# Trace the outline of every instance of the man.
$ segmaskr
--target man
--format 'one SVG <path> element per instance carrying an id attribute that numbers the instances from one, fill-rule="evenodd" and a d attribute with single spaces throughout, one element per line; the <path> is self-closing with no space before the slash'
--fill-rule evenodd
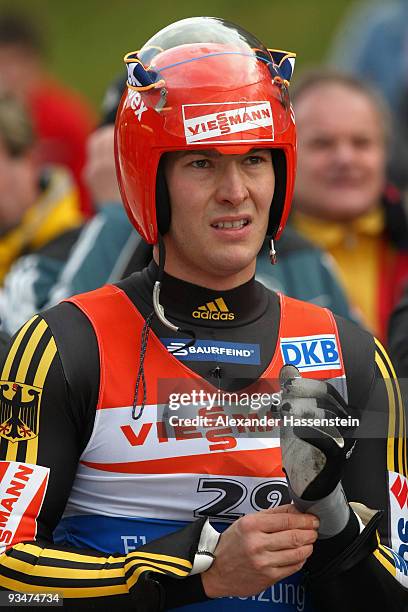
<path id="1" fill-rule="evenodd" d="M 293 221 L 296 229 L 334 257 L 350 303 L 359 310 L 364 324 L 381 339 L 385 337 L 388 317 L 399 296 L 403 282 L 408 276 L 407 241 L 407 223 L 401 202 L 393 189 L 385 190 L 385 164 L 389 129 L 386 110 L 382 102 L 366 85 L 356 78 L 329 71 L 315 71 L 304 76 L 297 86 L 294 97 L 299 143 L 299 160 L 295 194 L 295 210 Z"/>
<path id="2" fill-rule="evenodd" d="M 0 278 L 0 284 L 16 258 L 41 247 L 58 235 L 79 225 L 82 218 L 79 208 L 78 194 L 69 175 L 64 169 L 56 167 L 41 167 L 33 154 L 35 136 L 30 122 L 22 105 L 14 99 L 4 95 L 0 100 Z"/>
<path id="3" fill-rule="evenodd" d="M 38 137 L 35 144 L 35 151 L 38 161 L 42 164 L 54 164 L 68 168 L 75 178 L 80 193 L 83 212 L 91 213 L 89 198 L 82 176 L 82 172 L 85 160 L 85 148 L 87 139 L 95 123 L 92 110 L 85 100 L 49 74 L 45 67 L 44 20 L 39 20 L 38 24 L 21 12 L 2 9 L 0 13 L 0 92 L 15 97 L 27 108 L 36 133 Z"/>
<path id="4" fill-rule="evenodd" d="M 282 231 L 291 203 L 295 165 L 295 128 L 287 90 L 294 54 L 268 51 L 256 38 L 234 25 L 212 18 L 192 18 L 169 26 L 148 41 L 139 53 L 127 54 L 128 90 L 123 97 L 116 124 L 116 150 L 119 185 L 131 219 L 146 241 L 154 245 L 154 263 L 119 284 L 76 297 L 29 321 L 15 337 L 2 369 L 2 434 L 4 508 L 9 509 L 1 536 L 6 552 L 0 559 L 0 586 L 10 590 L 58 591 L 74 609 L 112 605 L 141 610 L 160 610 L 190 604 L 191 609 L 256 609 L 272 605 L 277 610 L 360 610 L 365 603 L 373 610 L 402 610 L 408 606 L 402 529 L 399 542 L 396 521 L 407 514 L 388 497 L 387 469 L 398 499 L 403 499 L 406 460 L 405 441 L 398 437 L 404 421 L 402 406 L 390 374 L 388 358 L 370 335 L 319 307 L 275 295 L 254 280 L 256 257 L 267 231 L 273 240 Z M 281 429 L 283 464 L 277 430 L 229 421 L 228 407 L 253 417 L 255 412 L 238 405 L 244 395 L 259 401 L 261 388 L 274 389 L 279 376 L 283 390 L 280 424 L 295 414 L 312 415 L 321 425 Z M 330 426 L 317 417 L 330 414 L 349 423 L 350 416 L 361 415 L 365 433 L 379 397 L 383 411 L 375 415 L 386 432 L 391 417 L 396 438 L 359 439 L 358 447 L 346 426 Z M 307 569 L 306 593 L 315 603 L 305 602 L 300 568 Z M 236 391 L 237 400 L 224 407 L 223 391 Z M 188 414 L 204 423 L 182 422 L 186 398 Z M 11 491 L 26 488 L 27 495 L 10 502 Z M 346 500 L 360 501 L 357 515 Z M 277 394 L 268 393 L 268 415 Z"/>

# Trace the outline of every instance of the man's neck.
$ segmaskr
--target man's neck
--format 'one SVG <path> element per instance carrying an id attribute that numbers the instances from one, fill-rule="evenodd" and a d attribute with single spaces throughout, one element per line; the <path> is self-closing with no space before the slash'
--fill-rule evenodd
<path id="1" fill-rule="evenodd" d="M 160 302 L 170 320 L 176 320 L 184 325 L 201 325 L 213 327 L 227 327 L 248 324 L 256 320 L 263 315 L 268 304 L 268 294 L 264 287 L 255 281 L 253 277 L 245 283 L 232 289 L 222 290 L 208 288 L 185 281 L 164 273 L 161 285 Z M 154 284 L 157 279 L 158 271 L 157 264 L 153 260 L 146 269 L 133 278 L 138 285 L 138 291 L 151 309 L 151 298 Z"/>
<path id="2" fill-rule="evenodd" d="M 242 270 L 235 272 L 220 271 L 208 272 L 202 269 L 191 269 L 178 262 L 173 261 L 169 258 L 166 258 L 164 270 L 167 274 L 176 279 L 207 289 L 219 291 L 227 291 L 243 285 L 252 279 L 255 275 L 256 261 Z M 157 265 L 159 261 L 158 249 L 155 245 L 153 252 L 153 258 Z"/>

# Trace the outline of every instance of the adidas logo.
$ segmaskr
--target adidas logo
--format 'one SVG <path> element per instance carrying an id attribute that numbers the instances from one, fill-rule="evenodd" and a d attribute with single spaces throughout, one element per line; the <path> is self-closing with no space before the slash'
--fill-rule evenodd
<path id="1" fill-rule="evenodd" d="M 199 307 L 195 310 L 192 313 L 193 318 L 199 319 L 212 320 L 222 320 L 220 321 L 234 320 L 235 316 L 234 313 L 230 312 L 223 298 L 218 298 L 213 301 L 209 302 L 204 305 Z"/>

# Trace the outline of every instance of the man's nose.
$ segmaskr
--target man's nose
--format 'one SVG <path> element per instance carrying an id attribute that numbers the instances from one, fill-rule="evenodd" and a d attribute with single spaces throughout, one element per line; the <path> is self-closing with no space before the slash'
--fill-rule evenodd
<path id="1" fill-rule="evenodd" d="M 337 144 L 335 151 L 335 158 L 337 163 L 346 165 L 349 164 L 354 163 L 356 154 L 356 148 L 352 142 L 345 141 Z"/>
<path id="2" fill-rule="evenodd" d="M 244 202 L 249 196 L 249 192 L 245 180 L 245 175 L 236 162 L 232 162 L 227 164 L 220 172 L 217 180 L 216 199 L 220 203 L 234 206 L 238 206 Z"/>

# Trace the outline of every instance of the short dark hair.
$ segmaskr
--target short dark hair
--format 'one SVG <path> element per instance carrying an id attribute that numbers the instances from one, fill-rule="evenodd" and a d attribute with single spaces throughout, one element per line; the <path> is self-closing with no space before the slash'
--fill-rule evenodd
<path id="1" fill-rule="evenodd" d="M 291 99 L 296 113 L 296 103 L 305 95 L 309 92 L 320 86 L 331 85 L 339 85 L 361 94 L 370 101 L 377 112 L 383 124 L 384 135 L 386 143 L 390 141 L 392 121 L 391 113 L 386 101 L 378 90 L 365 80 L 339 70 L 323 67 L 319 68 L 315 68 L 304 71 L 291 88 Z"/>
<path id="2" fill-rule="evenodd" d="M 16 46 L 29 51 L 38 55 L 43 55 L 45 51 L 45 46 L 43 37 L 38 24 L 28 15 L 16 12 L 8 12 L 4 11 L 0 13 L 0 46 Z"/>

